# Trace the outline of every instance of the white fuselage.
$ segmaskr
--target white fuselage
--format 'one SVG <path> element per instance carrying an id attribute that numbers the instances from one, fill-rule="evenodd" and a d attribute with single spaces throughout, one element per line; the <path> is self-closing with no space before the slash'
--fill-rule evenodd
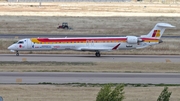
<path id="1" fill-rule="evenodd" d="M 150 39 L 145 39 L 151 41 L 145 41 L 134 43 L 128 43 L 127 41 L 127 37 L 98 37 L 98 39 L 96 38 L 85 38 L 85 41 L 69 41 L 70 40 L 75 40 L 78 38 L 58 38 L 58 42 L 56 41 L 52 41 L 53 40 L 57 40 L 57 38 L 49 38 L 47 39 L 51 41 L 49 41 L 44 42 L 39 39 L 38 42 L 33 40 L 34 39 L 22 39 L 18 41 L 18 42 L 14 44 L 7 48 L 14 51 L 42 51 L 59 50 L 67 50 L 84 51 L 109 51 L 123 49 L 135 49 L 148 47 L 148 46 L 157 44 L 160 42 L 156 40 L 155 42 Z M 111 40 L 107 40 L 110 38 L 111 38 Z M 64 41 L 65 40 L 69 40 L 68 41 Z M 37 37 L 36 40 L 38 39 Z M 43 40 L 45 40 L 44 38 Z M 60 40 L 64 40 L 62 41 Z M 124 40 L 121 40 L 122 39 Z"/>

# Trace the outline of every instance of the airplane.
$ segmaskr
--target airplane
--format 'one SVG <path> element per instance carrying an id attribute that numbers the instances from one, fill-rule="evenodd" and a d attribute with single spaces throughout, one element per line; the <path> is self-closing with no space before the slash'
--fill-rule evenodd
<path id="1" fill-rule="evenodd" d="M 16 56 L 19 56 L 19 51 L 41 51 L 60 50 L 67 50 L 82 51 L 86 51 L 95 52 L 95 56 L 100 58 L 102 50 L 103 51 L 111 51 L 123 49 L 140 49 L 148 47 L 154 45 L 164 42 L 160 39 L 164 32 L 166 28 L 171 28 L 176 27 L 172 25 L 167 23 L 157 23 L 151 31 L 146 35 L 142 35 L 138 37 L 136 36 L 116 37 L 74 37 L 54 38 L 28 38 L 22 39 L 15 43 L 9 46 L 8 49 L 12 51 L 12 52 L 16 52 Z"/>

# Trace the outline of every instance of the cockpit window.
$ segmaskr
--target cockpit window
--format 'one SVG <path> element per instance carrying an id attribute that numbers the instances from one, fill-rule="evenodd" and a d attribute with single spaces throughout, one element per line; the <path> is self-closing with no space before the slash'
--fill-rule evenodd
<path id="1" fill-rule="evenodd" d="M 24 42 L 23 41 L 19 41 L 18 44 L 23 44 Z"/>

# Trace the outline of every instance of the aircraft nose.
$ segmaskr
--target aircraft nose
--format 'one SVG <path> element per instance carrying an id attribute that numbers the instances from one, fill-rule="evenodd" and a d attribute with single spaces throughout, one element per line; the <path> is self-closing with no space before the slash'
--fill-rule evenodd
<path id="1" fill-rule="evenodd" d="M 12 45 L 8 47 L 8 50 L 13 50 L 14 49 L 14 45 Z"/>

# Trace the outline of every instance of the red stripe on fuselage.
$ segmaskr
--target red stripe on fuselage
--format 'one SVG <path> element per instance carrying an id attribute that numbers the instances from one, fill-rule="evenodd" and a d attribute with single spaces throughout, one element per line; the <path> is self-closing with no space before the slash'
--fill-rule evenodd
<path id="1" fill-rule="evenodd" d="M 125 40 L 128 38 L 58 38 L 60 39 L 56 38 L 52 39 L 54 38 L 38 38 L 37 40 L 41 42 L 57 42 L 70 41 L 85 41 L 89 40 L 90 42 L 90 40 L 97 41 L 108 41 L 119 40 L 122 41 L 120 40 Z"/>
<path id="2" fill-rule="evenodd" d="M 143 40 L 158 40 L 158 38 L 140 38 Z"/>

